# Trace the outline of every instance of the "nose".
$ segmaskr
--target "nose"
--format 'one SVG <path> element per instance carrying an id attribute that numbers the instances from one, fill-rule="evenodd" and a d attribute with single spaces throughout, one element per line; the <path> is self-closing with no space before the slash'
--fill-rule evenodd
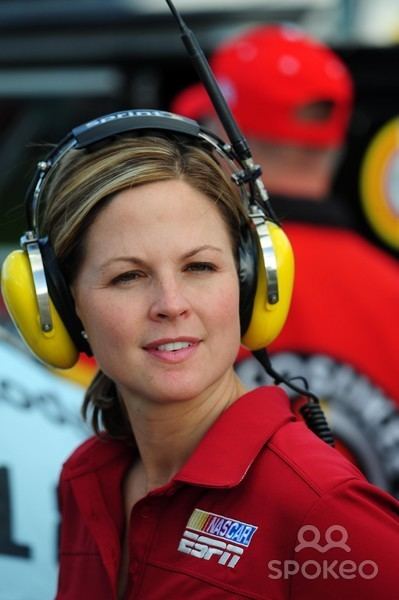
<path id="1" fill-rule="evenodd" d="M 182 283 L 178 281 L 176 277 L 169 276 L 156 284 L 154 291 L 154 296 L 150 306 L 150 318 L 154 320 L 172 320 L 186 316 L 190 313 L 190 303 L 184 291 Z"/>

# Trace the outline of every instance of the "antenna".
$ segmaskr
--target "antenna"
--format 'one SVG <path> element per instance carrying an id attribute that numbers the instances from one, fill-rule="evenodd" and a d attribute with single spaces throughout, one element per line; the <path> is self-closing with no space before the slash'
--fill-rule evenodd
<path id="1" fill-rule="evenodd" d="M 194 65 L 201 81 L 204 85 L 211 99 L 217 113 L 227 133 L 232 146 L 240 160 L 244 161 L 252 156 L 247 142 L 234 119 L 230 109 L 221 91 L 213 73 L 199 43 L 194 34 L 187 26 L 171 1 L 172 0 L 166 0 L 169 7 L 181 31 L 181 38 Z"/>
<path id="2" fill-rule="evenodd" d="M 165 0 L 172 13 L 181 31 L 181 37 L 201 81 L 205 87 L 217 114 L 227 134 L 233 149 L 244 168 L 243 172 L 236 175 L 237 183 L 249 182 L 255 184 L 258 195 L 268 215 L 277 224 L 278 220 L 270 204 L 268 194 L 261 178 L 262 172 L 261 167 L 254 163 L 250 149 L 244 136 L 240 130 L 222 93 L 214 75 L 194 33 L 188 28 L 183 19 L 173 4 L 171 0 Z"/>

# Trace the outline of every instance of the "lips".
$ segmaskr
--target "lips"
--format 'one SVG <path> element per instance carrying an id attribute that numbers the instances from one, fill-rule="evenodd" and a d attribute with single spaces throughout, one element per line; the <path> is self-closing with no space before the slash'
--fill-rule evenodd
<path id="1" fill-rule="evenodd" d="M 144 346 L 144 349 L 153 357 L 161 360 L 165 362 L 174 363 L 183 361 L 190 357 L 194 353 L 195 353 L 201 340 L 199 338 L 185 337 L 181 337 L 177 338 L 166 338 L 155 340 Z"/>
<path id="2" fill-rule="evenodd" d="M 173 351 L 177 351 L 194 345 L 200 342 L 200 338 L 184 337 L 180 337 L 178 338 L 166 338 L 155 340 L 144 346 L 145 351 L 146 350 Z"/>
<path id="3" fill-rule="evenodd" d="M 188 347 L 192 346 L 192 343 L 188 342 L 171 342 L 159 345 L 156 349 L 162 351 L 174 351 L 181 350 Z"/>

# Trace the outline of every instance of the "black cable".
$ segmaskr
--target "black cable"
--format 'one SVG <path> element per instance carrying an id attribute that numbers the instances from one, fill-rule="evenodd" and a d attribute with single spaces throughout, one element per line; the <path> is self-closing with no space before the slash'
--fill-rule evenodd
<path id="1" fill-rule="evenodd" d="M 304 389 L 293 383 L 293 379 L 288 379 L 276 371 L 272 367 L 269 355 L 265 349 L 252 351 L 253 356 L 258 360 L 277 385 L 283 383 L 298 394 L 308 398 L 308 402 L 299 409 L 307 425 L 321 440 L 334 447 L 334 438 L 329 426 L 318 397 L 307 389 L 307 384 L 304 378 L 300 377 L 305 383 Z"/>
<path id="2" fill-rule="evenodd" d="M 203 84 L 210 98 L 218 116 L 238 157 L 242 161 L 251 158 L 251 153 L 245 138 L 238 126 L 225 99 L 199 43 L 194 34 L 188 27 L 180 14 L 175 7 L 171 0 L 165 0 L 181 32 L 181 38 L 185 46 L 192 63 L 196 70 L 200 80 Z"/>

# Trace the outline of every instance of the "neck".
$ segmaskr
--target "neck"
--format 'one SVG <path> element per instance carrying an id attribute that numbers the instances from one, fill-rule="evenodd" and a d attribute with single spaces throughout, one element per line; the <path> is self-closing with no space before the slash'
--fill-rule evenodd
<path id="1" fill-rule="evenodd" d="M 144 493 L 166 484 L 180 469 L 192 453 L 206 432 L 223 411 L 246 391 L 239 379 L 232 369 L 223 379 L 199 396 L 184 401 L 163 403 L 150 401 L 146 399 L 134 397 L 126 390 L 120 390 L 127 412 L 139 453 L 140 458 L 136 467 L 142 474 L 144 481 Z"/>
<path id="2" fill-rule="evenodd" d="M 305 147 L 294 144 L 284 143 L 276 143 L 251 139 L 250 143 L 255 159 L 263 168 L 265 183 L 268 190 L 271 194 L 282 195 L 293 197 L 305 197 L 310 200 L 323 201 L 329 195 L 339 156 L 339 151 L 335 149 Z"/>
<path id="3" fill-rule="evenodd" d="M 317 202 L 322 202 L 329 196 L 331 185 L 331 179 L 328 177 L 313 177 L 306 173 L 299 170 L 292 170 L 287 174 L 286 172 L 281 179 L 275 180 L 271 177 L 267 187 L 271 195 L 282 195 L 293 198 L 301 197 L 305 197 L 309 200 Z"/>

